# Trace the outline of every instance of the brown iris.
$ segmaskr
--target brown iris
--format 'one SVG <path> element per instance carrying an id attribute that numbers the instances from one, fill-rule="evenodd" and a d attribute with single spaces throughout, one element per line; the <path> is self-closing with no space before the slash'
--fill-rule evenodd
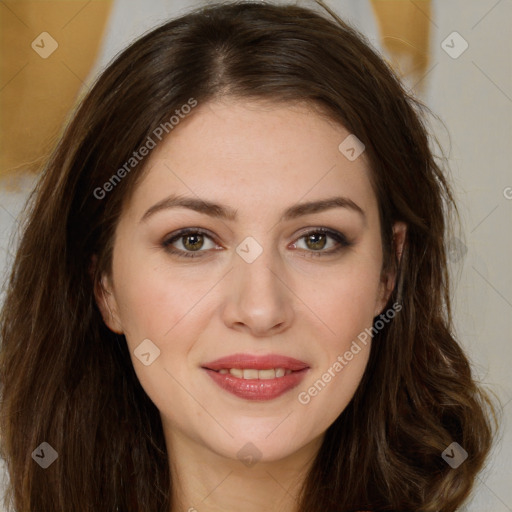
<path id="1" fill-rule="evenodd" d="M 306 237 L 306 244 L 307 244 L 309 248 L 317 250 L 325 248 L 326 234 L 322 233 L 313 233 L 315 234 L 311 234 Z"/>
<path id="2" fill-rule="evenodd" d="M 183 243 L 184 247 L 188 250 L 194 251 L 199 250 L 202 246 L 204 242 L 204 238 L 203 235 L 199 234 L 187 234 L 189 235 L 185 235 L 181 238 L 184 240 Z M 188 243 L 189 240 L 191 240 L 191 243 Z"/>

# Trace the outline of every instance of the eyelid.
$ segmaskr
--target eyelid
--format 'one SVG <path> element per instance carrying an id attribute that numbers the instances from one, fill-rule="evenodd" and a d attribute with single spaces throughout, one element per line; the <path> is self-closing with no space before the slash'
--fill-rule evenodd
<path id="1" fill-rule="evenodd" d="M 175 252 L 170 248 L 175 249 L 176 253 L 181 254 L 192 254 L 196 253 L 207 252 L 212 249 L 207 250 L 191 251 L 183 251 L 180 249 L 176 249 L 172 247 L 172 244 L 187 235 L 196 235 L 194 234 L 202 235 L 208 238 L 217 245 L 219 245 L 216 240 L 215 236 L 207 230 L 202 228 L 183 228 L 170 234 L 168 237 L 167 235 L 162 243 L 164 247 L 172 252 Z"/>
<path id="2" fill-rule="evenodd" d="M 165 243 L 169 243 L 189 234 L 198 234 L 205 235 L 212 239 L 215 239 L 215 236 L 207 230 L 203 228 L 197 228 L 191 227 L 193 228 L 184 228 L 174 232 L 170 234 L 165 237 Z"/>
<path id="3" fill-rule="evenodd" d="M 220 245 L 216 241 L 216 237 L 207 230 L 202 228 L 183 228 L 167 236 L 162 243 L 162 246 L 169 252 L 180 257 L 186 257 L 191 258 L 207 256 L 213 250 L 219 250 L 215 249 L 192 251 L 185 251 L 172 247 L 172 243 L 189 234 L 199 234 L 211 239 L 215 244 Z M 323 227 L 308 227 L 292 241 L 293 246 L 300 240 L 312 234 L 322 233 L 330 237 L 337 243 L 337 247 L 329 250 L 317 250 L 319 251 L 299 249 L 305 252 L 310 256 L 326 256 L 334 254 L 347 247 L 353 245 L 344 234 L 334 229 Z"/>
<path id="4" fill-rule="evenodd" d="M 328 235 L 333 238 L 340 243 L 348 246 L 353 244 L 349 240 L 345 234 L 335 229 L 324 227 L 317 226 L 319 227 L 311 227 L 305 228 L 303 232 L 302 232 L 297 236 L 296 240 L 303 238 L 308 235 L 318 233 L 322 233 Z"/>

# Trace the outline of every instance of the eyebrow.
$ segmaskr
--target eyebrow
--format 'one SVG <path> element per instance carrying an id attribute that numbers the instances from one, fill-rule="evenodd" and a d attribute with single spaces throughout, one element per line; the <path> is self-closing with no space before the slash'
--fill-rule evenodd
<path id="1" fill-rule="evenodd" d="M 235 221 L 237 216 L 237 210 L 230 207 L 221 205 L 207 200 L 190 197 L 172 195 L 165 198 L 149 208 L 142 217 L 140 222 L 144 222 L 154 214 L 161 211 L 174 208 L 186 208 L 213 217 L 231 221 Z M 340 196 L 337 196 L 321 200 L 299 203 L 287 208 L 281 217 L 280 221 L 288 221 L 309 214 L 317 213 L 335 208 L 345 208 L 351 210 L 360 214 L 366 223 L 366 215 L 362 208 L 349 198 Z"/>

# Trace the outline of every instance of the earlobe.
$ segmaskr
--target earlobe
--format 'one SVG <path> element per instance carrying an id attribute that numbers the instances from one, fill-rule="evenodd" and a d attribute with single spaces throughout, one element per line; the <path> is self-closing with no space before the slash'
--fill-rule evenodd
<path id="1" fill-rule="evenodd" d="M 117 306 L 116 301 L 110 286 L 108 276 L 102 275 L 100 280 L 95 282 L 94 287 L 95 300 L 102 315 L 103 320 L 110 330 L 118 334 L 123 334 L 123 330 L 117 311 Z"/>
<path id="2" fill-rule="evenodd" d="M 398 267 L 400 264 L 405 244 L 407 229 L 407 225 L 403 222 L 399 221 L 394 223 L 392 230 L 393 230 L 392 243 L 392 257 L 396 263 L 391 265 L 389 270 L 384 273 L 382 277 L 382 291 L 381 300 L 377 309 L 375 316 L 381 314 L 383 309 L 387 303 L 392 292 L 395 286 L 398 272 Z"/>
<path id="3" fill-rule="evenodd" d="M 398 264 L 399 264 L 401 260 L 406 238 L 407 229 L 407 225 L 403 222 L 396 222 L 393 226 L 393 248 L 396 255 L 396 259 Z"/>

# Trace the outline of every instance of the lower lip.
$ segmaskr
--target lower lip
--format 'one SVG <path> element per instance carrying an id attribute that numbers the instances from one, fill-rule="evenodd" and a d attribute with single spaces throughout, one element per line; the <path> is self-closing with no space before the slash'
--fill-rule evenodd
<path id="1" fill-rule="evenodd" d="M 299 371 L 295 371 L 282 377 L 271 379 L 248 379 L 238 378 L 230 374 L 224 374 L 205 368 L 206 371 L 215 383 L 225 390 L 241 398 L 248 400 L 262 401 L 269 400 L 276 398 L 297 386 L 303 379 L 308 369 L 307 368 Z"/>

